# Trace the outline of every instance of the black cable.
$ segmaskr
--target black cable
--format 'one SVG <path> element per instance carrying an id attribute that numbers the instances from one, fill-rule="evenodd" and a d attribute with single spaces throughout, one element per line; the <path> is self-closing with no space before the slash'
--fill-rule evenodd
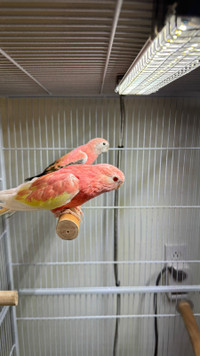
<path id="1" fill-rule="evenodd" d="M 117 147 L 122 148 L 123 148 L 124 135 L 125 121 L 125 109 L 124 98 L 121 94 L 120 97 L 120 123 L 121 121 L 120 130 L 120 145 Z M 119 158 L 119 150 L 118 152 L 118 160 Z M 118 163 L 120 166 L 120 161 Z"/>
<path id="2" fill-rule="evenodd" d="M 160 272 L 157 277 L 156 282 L 156 286 L 158 286 L 160 282 L 160 280 L 163 274 L 168 270 L 175 282 L 183 282 L 187 277 L 187 276 L 186 272 L 182 270 L 178 270 L 171 266 L 165 266 Z M 154 315 L 155 313 L 154 322 L 155 340 L 154 356 L 157 356 L 158 352 L 158 336 L 157 309 L 157 293 L 155 293 L 154 296 Z"/>
<path id="3" fill-rule="evenodd" d="M 154 356 L 157 356 L 158 352 L 158 333 L 157 316 L 157 293 L 155 293 L 154 296 L 154 316 L 155 314 L 154 321 L 154 325 L 155 337 L 155 341 Z M 156 286 L 158 286 L 160 282 L 160 280 L 162 276 L 166 271 L 168 267 L 166 265 L 160 272 L 157 277 L 156 282 Z"/>
<path id="4" fill-rule="evenodd" d="M 114 210 L 114 261 L 116 262 L 118 259 L 118 210 L 116 207 Z M 119 318 L 116 318 L 115 325 L 115 330 L 113 348 L 113 356 L 116 356 L 117 350 L 118 337 L 119 323 Z M 118 264 L 116 263 L 114 263 L 114 274 L 116 288 L 117 287 L 121 286 L 120 285 L 119 277 Z M 121 310 L 121 295 L 119 294 L 117 294 L 117 298 L 116 313 L 117 316 L 120 315 Z M 116 190 L 115 193 L 114 202 L 114 206 L 117 207 L 118 205 L 118 190 Z"/>
<path id="5" fill-rule="evenodd" d="M 177 3 L 177 0 L 154 0 L 153 3 L 152 19 L 151 34 L 151 39 L 154 39 L 157 33 L 159 33 L 163 27 L 164 27 L 168 12 L 171 7 Z"/>
<path id="6" fill-rule="evenodd" d="M 118 259 L 118 210 L 116 207 L 114 210 L 114 261 L 116 262 Z M 118 286 L 120 285 L 119 277 L 118 272 L 118 264 L 116 263 L 114 263 L 114 269 L 115 285 Z M 118 205 L 118 190 L 115 191 L 114 202 L 114 206 L 117 207 Z"/>
<path id="7" fill-rule="evenodd" d="M 116 263 L 118 259 L 118 205 L 118 201 L 119 199 L 118 190 L 115 190 L 114 201 L 114 207 L 115 205 L 114 214 L 114 270 L 115 286 L 118 287 L 120 286 L 118 264 Z M 119 144 L 118 148 L 122 148 L 123 146 L 124 135 L 125 117 L 125 110 L 123 98 L 124 97 L 120 96 L 120 127 L 119 140 Z M 113 356 L 116 356 L 117 350 L 119 323 L 120 319 L 116 317 L 115 326 L 115 330 L 113 348 Z M 119 316 L 121 312 L 121 296 L 122 295 L 118 294 L 117 295 L 116 316 Z M 117 155 L 117 160 L 116 164 L 117 168 L 120 168 L 121 158 L 121 152 L 119 149 Z"/>
<path id="8" fill-rule="evenodd" d="M 113 345 L 113 356 L 116 356 L 117 352 L 118 336 L 119 324 L 119 320 L 121 319 L 117 318 L 116 317 L 115 326 L 114 342 Z M 121 311 L 121 295 L 119 294 L 117 294 L 117 301 L 116 314 L 117 316 L 120 315 Z"/>

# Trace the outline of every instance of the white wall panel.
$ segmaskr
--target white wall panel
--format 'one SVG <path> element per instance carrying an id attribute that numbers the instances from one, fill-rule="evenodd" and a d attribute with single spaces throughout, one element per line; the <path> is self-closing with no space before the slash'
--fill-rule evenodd
<path id="1" fill-rule="evenodd" d="M 195 99 L 147 98 L 124 98 L 126 115 L 124 137 L 124 147 L 120 148 L 121 154 L 121 167 L 126 177 L 125 184 L 119 189 L 118 224 L 118 259 L 120 287 L 150 287 L 155 285 L 156 277 L 165 264 L 164 243 L 187 243 L 187 261 L 193 278 L 188 282 L 194 286 L 200 284 L 199 206 L 200 198 L 199 180 L 200 140 L 199 102 Z M 112 355 L 115 325 L 116 303 L 116 294 L 97 294 L 75 295 L 80 287 L 105 287 L 115 286 L 113 270 L 113 251 L 114 193 L 112 192 L 94 199 L 83 206 L 84 217 L 80 229 L 79 237 L 72 241 L 62 241 L 55 233 L 56 221 L 50 212 L 17 213 L 9 218 L 10 237 L 12 246 L 12 260 L 15 288 L 21 290 L 50 288 L 56 292 L 60 288 L 75 288 L 74 294 L 67 295 L 21 296 L 17 311 L 20 351 L 20 355 Z M 26 177 L 40 172 L 51 162 L 69 150 L 97 136 L 107 138 L 110 143 L 109 153 L 99 156 L 97 163 L 105 162 L 117 165 L 117 154 L 120 137 L 120 104 L 117 98 L 43 98 L 1 99 L 6 180 L 7 187 L 13 187 L 22 182 Z M 121 295 L 121 311 L 117 355 L 152 355 L 154 347 L 154 324 L 153 293 L 134 293 Z M 181 319 L 176 310 L 176 302 L 170 302 L 164 292 L 158 294 L 159 355 L 192 355 L 192 349 Z M 194 311 L 198 319 L 200 314 L 199 305 L 199 295 L 197 291 L 189 296 L 194 301 Z"/>

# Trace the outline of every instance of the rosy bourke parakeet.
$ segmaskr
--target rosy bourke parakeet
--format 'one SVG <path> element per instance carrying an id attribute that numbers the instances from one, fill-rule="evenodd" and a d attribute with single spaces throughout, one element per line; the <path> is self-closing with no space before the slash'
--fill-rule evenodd
<path id="1" fill-rule="evenodd" d="M 87 143 L 83 145 L 78 147 L 61 157 L 51 164 L 41 173 L 35 176 L 26 179 L 26 181 L 29 181 L 36 177 L 40 177 L 58 170 L 66 166 L 74 164 L 92 164 L 102 152 L 107 152 L 109 148 L 109 142 L 102 138 L 94 138 Z"/>
<path id="2" fill-rule="evenodd" d="M 114 166 L 109 164 L 99 164 L 95 165 L 73 165 L 65 167 L 57 171 L 32 180 L 32 181 L 24 183 L 15 188 L 5 190 L 0 192 L 0 206 L 8 209 L 12 211 L 24 211 L 39 210 L 43 209 L 48 210 L 52 210 L 55 214 L 57 209 L 73 208 L 83 204 L 89 200 L 103 193 L 111 191 L 119 188 L 125 179 L 123 172 Z"/>

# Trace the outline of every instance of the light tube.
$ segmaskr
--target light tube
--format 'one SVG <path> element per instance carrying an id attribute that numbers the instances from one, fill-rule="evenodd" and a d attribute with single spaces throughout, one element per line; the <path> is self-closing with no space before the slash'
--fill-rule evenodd
<path id="1" fill-rule="evenodd" d="M 133 63 L 118 85 L 115 91 L 123 95 L 147 95 L 155 92 L 170 83 L 200 66 L 200 19 L 196 18 L 189 19 L 177 17 L 174 14 L 167 22 L 163 29 L 159 33 L 152 41 L 148 40 L 147 44 Z"/>

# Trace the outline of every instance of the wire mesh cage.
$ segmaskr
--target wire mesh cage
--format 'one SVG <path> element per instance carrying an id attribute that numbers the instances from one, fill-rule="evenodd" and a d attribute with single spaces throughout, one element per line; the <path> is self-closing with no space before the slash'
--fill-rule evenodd
<path id="1" fill-rule="evenodd" d="M 199 152 L 200 140 L 199 101 L 194 99 L 162 98 L 124 98 L 125 113 L 123 122 L 120 100 L 116 98 L 11 98 L 1 100 L 2 135 L 1 150 L 2 161 L 1 172 L 3 187 L 9 188 L 17 186 L 28 177 L 40 172 L 53 161 L 71 149 L 85 143 L 95 137 L 103 137 L 110 142 L 110 150 L 98 157 L 97 163 L 108 163 L 117 165 L 120 153 L 120 169 L 125 173 L 126 181 L 119 191 L 117 205 L 114 192 L 101 195 L 82 206 L 84 214 L 78 238 L 72 241 L 63 241 L 56 234 L 56 220 L 50 212 L 18 212 L 2 222 L 1 240 L 8 238 L 12 260 L 5 262 L 4 248 L 0 249 L 2 275 L 7 262 L 13 275 L 13 287 L 19 291 L 19 305 L 12 317 L 13 327 L 9 319 L 10 309 L 1 311 L 2 355 L 12 354 L 12 348 L 19 356 L 46 355 L 152 355 L 155 347 L 154 318 L 159 324 L 158 355 L 192 355 L 192 347 L 177 309 L 178 291 L 171 299 L 171 288 L 163 277 L 157 290 L 155 286 L 157 276 L 166 263 L 165 244 L 185 244 L 187 253 L 182 262 L 189 269 L 188 278 L 184 291 L 194 304 L 194 313 L 199 324 L 199 271 L 199 202 L 200 198 L 199 181 Z M 157 314 L 154 309 L 154 296 L 157 292 Z M 116 265 L 117 269 L 118 286 L 115 279 Z M 114 248 L 117 241 L 117 254 Z"/>

